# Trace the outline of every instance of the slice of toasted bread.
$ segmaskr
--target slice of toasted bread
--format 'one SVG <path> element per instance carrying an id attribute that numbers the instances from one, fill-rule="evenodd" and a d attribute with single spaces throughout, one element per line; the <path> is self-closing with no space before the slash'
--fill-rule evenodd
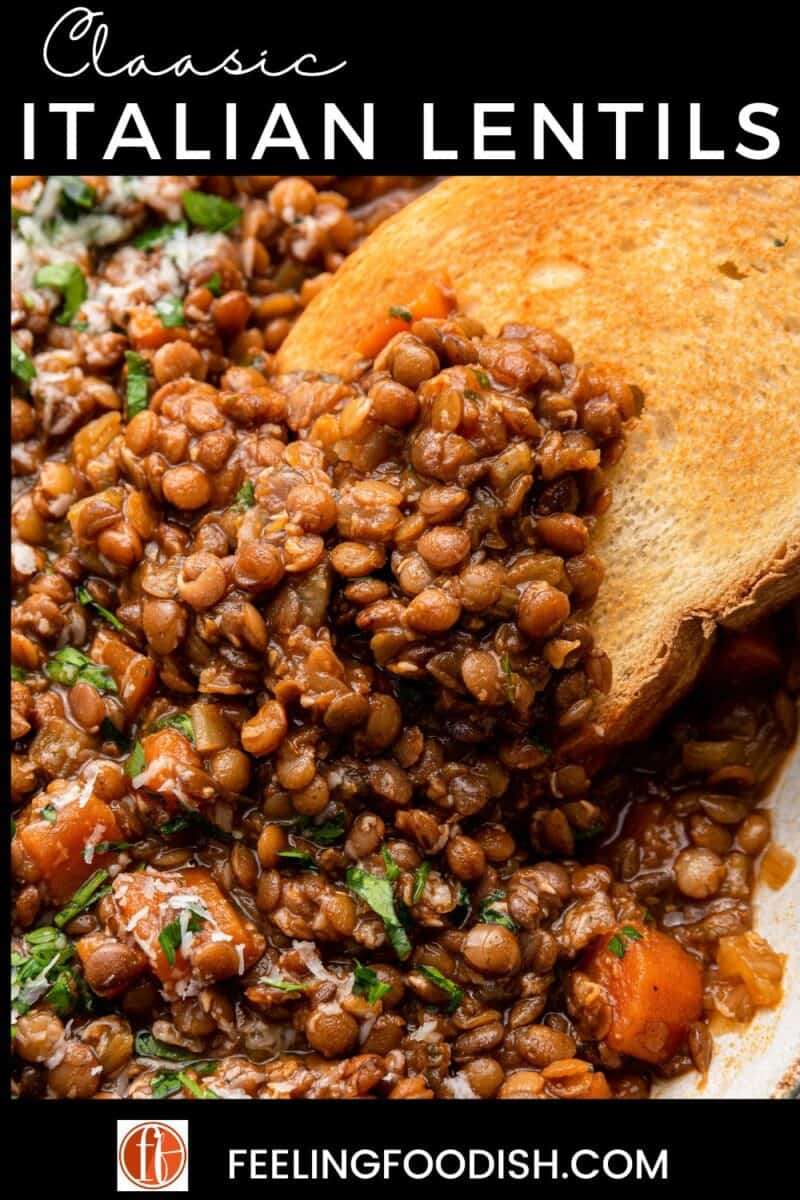
<path id="1" fill-rule="evenodd" d="M 644 734 L 695 678 L 717 625 L 740 626 L 800 592 L 800 178 L 458 177 L 445 181 L 381 226 L 347 262 L 291 331 L 280 356 L 283 368 L 341 368 L 359 337 L 393 304 L 408 302 L 427 279 L 449 275 L 460 305 L 494 332 L 508 319 L 551 326 L 571 337 L 578 360 L 616 366 L 645 392 L 646 407 L 615 475 L 612 509 L 599 525 L 597 543 L 608 572 L 593 614 L 597 642 L 611 656 L 614 672 L 612 691 L 579 741 L 589 749 L 602 735 L 614 744 Z"/>

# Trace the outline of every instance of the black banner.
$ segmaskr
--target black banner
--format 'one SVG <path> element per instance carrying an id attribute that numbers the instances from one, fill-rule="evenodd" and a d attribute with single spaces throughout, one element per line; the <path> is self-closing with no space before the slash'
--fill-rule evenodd
<path id="1" fill-rule="evenodd" d="M 798 169 L 798 94 L 790 72 L 781 69 L 781 30 L 771 27 L 769 55 L 752 55 L 733 26 L 722 33 L 677 18 L 674 5 L 657 35 L 642 23 L 642 10 L 571 19 L 554 9 L 526 17 L 502 11 L 473 17 L 441 11 L 387 13 L 384 9 L 347 7 L 348 20 L 312 15 L 305 21 L 254 5 L 231 21 L 219 5 L 167 13 L 157 4 L 123 5 L 96 2 L 90 6 L 45 3 L 17 13 L 12 65 L 17 74 L 8 115 L 12 168 L 18 172 L 35 170 L 136 171 L 290 172 L 695 173 L 792 173 Z"/>
<path id="2" fill-rule="evenodd" d="M 427 1189 L 431 1195 L 447 1187 L 534 1189 L 537 1196 L 570 1197 L 576 1193 L 603 1194 L 610 1187 L 674 1194 L 675 1188 L 748 1189 L 791 1178 L 793 1108 L 788 1104 L 696 1100 L 605 1104 L 581 1102 L 430 1102 L 419 1104 L 321 1101 L 199 1103 L 183 1102 L 108 1104 L 78 1101 L 53 1105 L 15 1104 L 15 1154 L 33 1170 L 37 1188 L 48 1193 L 75 1165 L 87 1167 L 87 1182 L 94 1196 L 110 1195 L 119 1187 L 119 1148 L 126 1138 L 117 1121 L 133 1126 L 134 1139 L 153 1142 L 159 1123 L 187 1121 L 188 1193 L 194 1196 L 264 1196 L 314 1188 L 325 1189 L 324 1195 L 363 1193 L 390 1185 Z M 136 1174 L 140 1156 L 133 1152 L 127 1160 Z"/>

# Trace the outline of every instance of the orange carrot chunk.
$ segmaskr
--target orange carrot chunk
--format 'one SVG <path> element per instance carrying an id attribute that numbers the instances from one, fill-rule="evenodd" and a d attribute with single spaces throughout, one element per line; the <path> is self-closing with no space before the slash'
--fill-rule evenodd
<path id="1" fill-rule="evenodd" d="M 235 909 L 205 868 L 188 868 L 173 872 L 145 871 L 118 876 L 111 889 L 121 934 L 126 935 L 145 953 L 151 968 L 171 996 L 194 995 L 198 986 L 244 973 L 263 955 L 265 941 L 254 925 Z"/>
<path id="2" fill-rule="evenodd" d="M 97 632 L 89 652 L 91 658 L 109 668 L 114 678 L 127 717 L 135 717 L 146 700 L 155 689 L 157 681 L 157 670 L 152 660 L 134 650 L 114 632 L 103 629 Z"/>
<path id="3" fill-rule="evenodd" d="M 25 852 L 33 862 L 46 886 L 51 899 L 56 905 L 66 902 L 89 876 L 99 869 L 115 861 L 114 853 L 94 853 L 91 848 L 103 842 L 117 842 L 122 840 L 120 828 L 111 808 L 91 791 L 92 783 L 76 786 L 74 797 L 64 802 L 63 795 L 54 797 L 46 792 L 40 794 L 18 822 L 17 833 Z"/>
<path id="4" fill-rule="evenodd" d="M 386 316 L 375 324 L 364 336 L 358 344 L 358 350 L 364 357 L 375 358 L 395 335 L 408 330 L 412 321 L 426 317 L 435 318 L 444 318 L 449 314 L 450 306 L 447 297 L 441 287 L 434 283 L 427 283 L 415 300 L 406 306 L 393 307 Z"/>
<path id="5" fill-rule="evenodd" d="M 670 936 L 644 924 L 624 924 L 612 935 L 605 934 L 596 941 L 587 953 L 583 968 L 608 994 L 612 1010 L 611 1025 L 604 1039 L 612 1050 L 652 1063 L 661 1063 L 671 1057 L 685 1038 L 690 1024 L 700 1018 L 702 1011 L 702 973 L 700 965 Z"/>

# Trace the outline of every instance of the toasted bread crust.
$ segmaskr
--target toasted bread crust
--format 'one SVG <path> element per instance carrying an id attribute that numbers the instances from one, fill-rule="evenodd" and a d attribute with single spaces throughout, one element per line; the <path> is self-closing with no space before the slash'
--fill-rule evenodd
<path id="1" fill-rule="evenodd" d="M 408 302 L 428 279 L 449 276 L 461 305 L 494 332 L 507 320 L 520 320 L 553 327 L 571 337 L 579 360 L 619 369 L 646 394 L 646 409 L 613 476 L 614 504 L 597 529 L 597 546 L 608 572 L 592 617 L 598 644 L 609 653 L 615 670 L 612 690 L 571 750 L 590 750 L 602 740 L 619 743 L 645 734 L 668 706 L 688 689 L 704 660 L 718 623 L 737 628 L 800 594 L 800 238 L 800 178 L 655 178 L 459 177 L 443 182 L 379 228 L 349 260 L 294 327 L 280 354 L 282 368 L 342 369 L 356 341 L 391 304 Z"/>

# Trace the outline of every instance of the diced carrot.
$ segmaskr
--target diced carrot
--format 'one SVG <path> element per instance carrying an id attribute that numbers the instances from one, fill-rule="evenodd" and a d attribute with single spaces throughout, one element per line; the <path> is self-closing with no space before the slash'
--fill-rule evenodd
<path id="1" fill-rule="evenodd" d="M 17 833 L 25 851 L 35 865 L 54 903 L 61 904 L 68 900 L 86 879 L 97 870 L 116 860 L 113 853 L 94 853 L 88 863 L 84 857 L 85 848 L 99 843 L 121 841 L 121 832 L 112 809 L 91 791 L 84 797 L 78 784 L 73 798 L 66 803 L 52 804 L 52 794 L 41 793 L 17 823 Z M 41 816 L 42 808 L 55 813 L 55 821 Z"/>
<path id="2" fill-rule="evenodd" d="M 147 957 L 152 970 L 171 994 L 184 995 L 190 979 L 203 983 L 243 973 L 262 956 L 266 942 L 252 923 L 235 909 L 205 868 L 188 868 L 177 872 L 146 871 L 121 875 L 114 882 L 112 893 L 121 929 L 128 933 Z M 185 951 L 178 942 L 166 939 L 173 952 L 165 951 L 163 934 L 166 927 L 179 920 L 183 906 L 193 903 L 198 912 L 206 914 L 193 932 Z"/>
<path id="3" fill-rule="evenodd" d="M 375 358 L 396 334 L 407 331 L 410 323 L 402 317 L 389 315 L 378 322 L 367 332 L 358 344 L 358 350 L 364 357 Z M 414 321 L 425 317 L 436 318 L 445 318 L 450 310 L 450 305 L 444 292 L 439 285 L 431 282 L 426 284 L 416 299 L 405 307 Z"/>
<path id="4" fill-rule="evenodd" d="M 687 1034 L 689 1025 L 700 1018 L 702 1010 L 702 973 L 700 965 L 670 936 L 647 926 L 632 923 L 621 927 L 615 935 L 605 934 L 596 940 L 587 953 L 582 969 L 606 990 L 611 1003 L 612 1021 L 604 1040 L 612 1050 L 652 1063 L 662 1063 L 674 1053 Z"/>
<path id="5" fill-rule="evenodd" d="M 213 785 L 204 770 L 202 759 L 188 739 L 176 729 L 167 727 L 144 736 L 141 743 L 146 766 L 146 774 L 142 783 L 148 792 L 156 792 L 172 803 L 172 808 L 177 807 L 177 801 L 194 802 L 207 798 L 212 800 L 214 793 Z"/>
<path id="6" fill-rule="evenodd" d="M 782 1000 L 782 977 L 786 956 L 775 952 L 764 938 L 752 932 L 746 932 L 741 934 L 727 935 L 720 938 L 717 953 L 717 964 L 723 977 L 730 979 L 741 979 L 753 1004 L 758 1007 L 774 1007 Z"/>
<path id="7" fill-rule="evenodd" d="M 183 326 L 165 327 L 156 311 L 144 305 L 133 310 L 128 325 L 128 337 L 136 350 L 156 350 L 168 343 L 178 340 L 188 340 L 189 330 Z"/>
<path id="8" fill-rule="evenodd" d="M 153 661 L 133 649 L 112 631 L 101 629 L 96 634 L 90 650 L 90 656 L 109 668 L 115 680 L 123 706 L 128 717 L 136 717 L 146 699 L 154 692 L 157 681 L 157 671 Z"/>
<path id="9" fill-rule="evenodd" d="M 612 1093 L 605 1075 L 601 1072 L 593 1072 L 589 1077 L 589 1081 L 586 1091 L 576 1098 L 591 1100 L 609 1099 L 612 1098 Z"/>

